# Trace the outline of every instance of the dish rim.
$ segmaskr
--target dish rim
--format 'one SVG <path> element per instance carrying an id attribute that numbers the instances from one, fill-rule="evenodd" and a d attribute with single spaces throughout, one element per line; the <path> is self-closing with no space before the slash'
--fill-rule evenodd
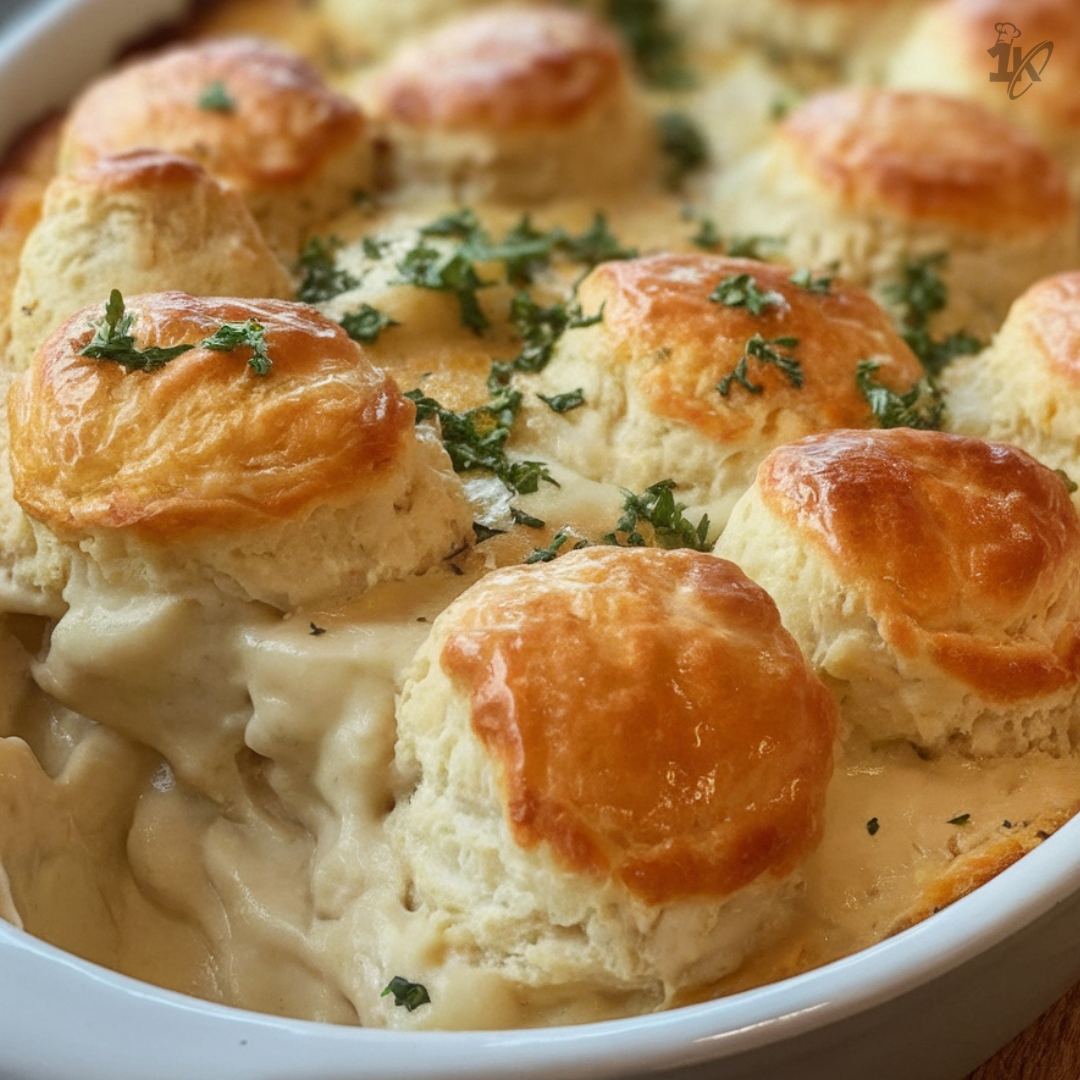
<path id="1" fill-rule="evenodd" d="M 568 1026 L 500 1031 L 412 1032 L 357 1028 L 276 1017 L 208 1002 L 144 983 L 80 959 L 0 920 L 0 957 L 18 957 L 20 965 L 0 963 L 1 1032 L 18 1033 L 34 1028 L 37 997 L 17 985 L 5 985 L 5 973 L 28 963 L 49 980 L 63 970 L 76 971 L 72 995 L 92 982 L 109 991 L 116 1001 L 141 1002 L 171 1015 L 258 1032 L 302 1037 L 312 1069 L 355 1067 L 357 1048 L 368 1048 L 403 1080 L 467 1075 L 478 1080 L 494 1080 L 511 1070 L 515 1077 L 615 1077 L 643 1071 L 721 1061 L 837 1024 L 923 987 L 999 945 L 1080 890 L 1080 819 L 1074 819 L 1019 861 L 964 898 L 921 923 L 854 954 L 793 977 L 704 1003 L 630 1018 Z M 117 46 L 158 22 L 183 15 L 189 0 L 143 0 L 137 12 L 120 11 L 116 0 L 47 0 L 0 29 L 0 99 L 16 103 L 0 120 L 0 159 L 20 130 L 63 102 L 116 52 Z M 78 54 L 79 62 L 65 67 L 61 79 L 43 57 L 62 48 Z M 90 25 L 91 36 L 63 46 L 57 41 Z M 448 1052 L 458 1057 L 463 1046 L 471 1050 L 467 1064 L 447 1061 Z M 16 86 L 26 90 L 26 97 L 13 95 Z"/>

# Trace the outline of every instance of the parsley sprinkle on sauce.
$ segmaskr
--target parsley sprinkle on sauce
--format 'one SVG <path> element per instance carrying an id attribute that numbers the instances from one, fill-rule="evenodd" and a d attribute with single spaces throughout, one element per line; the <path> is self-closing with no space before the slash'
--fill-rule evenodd
<path id="1" fill-rule="evenodd" d="M 425 1004 L 429 1004 L 431 999 L 425 986 L 419 983 L 410 981 L 400 976 L 395 976 L 390 981 L 387 986 L 382 992 L 381 996 L 393 995 L 395 1006 L 402 1007 L 411 1012 Z"/>

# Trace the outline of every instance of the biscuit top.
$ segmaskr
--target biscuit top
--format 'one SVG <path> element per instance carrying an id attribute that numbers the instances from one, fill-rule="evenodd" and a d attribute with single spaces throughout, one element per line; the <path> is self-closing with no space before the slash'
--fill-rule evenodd
<path id="1" fill-rule="evenodd" d="M 1023 325 L 1026 336 L 1045 358 L 1053 373 L 1062 378 L 1072 387 L 1080 388 L 1080 272 L 1073 271 L 1051 276 L 1035 284 L 1014 302 L 1006 323 L 1010 328 L 1018 323 Z"/>
<path id="2" fill-rule="evenodd" d="M 766 872 L 781 877 L 795 868 L 820 840 L 825 790 L 831 774 L 836 713 L 832 697 L 808 670 L 795 642 L 782 627 L 773 601 L 728 561 L 686 551 L 589 547 L 536 567 L 513 567 L 484 577 L 457 605 L 441 653 L 441 667 L 470 701 L 472 728 L 498 766 L 506 816 L 515 840 L 525 848 L 546 841 L 559 864 L 573 871 L 616 877 L 634 894 L 653 904 L 693 896 L 726 896 Z"/>
<path id="3" fill-rule="evenodd" d="M 628 67 L 619 41 L 609 27 L 586 13 L 551 7 L 508 7 L 487 10 L 453 21 L 392 59 L 376 82 L 373 108 L 382 117 L 417 129 L 476 130 L 505 133 L 568 126 L 625 87 Z"/>
<path id="4" fill-rule="evenodd" d="M 183 189 L 215 186 L 215 182 L 195 160 L 172 153 L 154 149 L 138 149 L 96 159 L 69 174 L 69 181 L 105 192 L 137 191 L 147 189 L 156 191 L 168 187 Z"/>
<path id="5" fill-rule="evenodd" d="M 219 180 L 243 192 L 298 182 L 317 172 L 328 157 L 362 136 L 366 124 L 357 106 L 327 88 L 307 61 L 252 38 L 236 38 L 179 47 L 132 63 L 92 84 L 72 107 L 61 145 L 60 166 L 65 171 L 107 155 L 134 149 L 158 148 L 193 158 Z"/>
<path id="6" fill-rule="evenodd" d="M 819 93 L 791 112 L 779 128 L 782 139 L 794 150 L 803 167 L 846 209 L 856 213 L 884 212 L 912 222 L 929 222 L 990 235 L 1008 236 L 1062 224 L 1070 219 L 1071 205 L 1064 173 L 1049 154 L 1028 135 L 974 103 L 931 93 L 848 88 Z"/>
<path id="7" fill-rule="evenodd" d="M 253 350 L 245 345 L 228 352 L 195 347 L 155 370 L 129 370 L 118 362 L 81 356 L 104 313 L 102 304 L 75 314 L 47 340 L 9 396 L 12 471 L 16 498 L 28 513 L 61 534 L 92 529 L 128 529 L 139 535 L 165 540 L 200 530 L 234 531 L 306 515 L 318 503 L 345 499 L 375 483 L 395 462 L 414 430 L 414 407 L 338 325 L 308 306 L 271 300 L 198 299 L 176 292 L 128 298 L 127 311 L 136 315 L 132 331 L 137 349 L 202 343 L 226 324 L 254 320 L 263 327 L 271 369 L 259 376 L 249 365 Z"/>
<path id="8" fill-rule="evenodd" d="M 807 431 L 836 427 L 863 427 L 874 423 L 868 403 L 857 387 L 855 373 L 859 361 L 875 358 L 882 365 L 874 377 L 894 390 L 906 390 L 922 377 L 922 368 L 883 310 L 863 291 L 834 280 L 824 293 L 792 283 L 792 267 L 705 254 L 663 254 L 601 264 L 581 284 L 578 295 L 585 313 L 603 312 L 601 357 L 612 366 L 631 365 L 639 389 L 655 414 L 690 424 L 715 442 L 737 441 L 782 409 L 804 418 Z M 766 340 L 797 337 L 796 345 L 774 347 L 779 354 L 795 356 L 800 364 L 802 384 L 798 386 L 774 364 L 748 359 L 747 378 L 762 391 L 755 393 L 732 381 L 725 396 L 717 387 L 737 366 L 754 334 Z M 709 297 L 722 281 L 749 274 L 760 292 L 777 294 L 779 300 L 764 307 L 760 314 Z"/>
<path id="9" fill-rule="evenodd" d="M 991 700 L 1012 701 L 1058 690 L 1080 676 L 1080 526 L 1063 479 L 1017 448 L 943 433 L 896 429 L 864 432 L 842 431 L 807 438 L 775 450 L 762 465 L 757 479 L 765 506 L 808 542 L 825 552 L 844 585 L 866 594 L 869 609 L 884 638 L 902 655 L 913 657 L 925 651 L 940 666 Z M 1053 626 L 1049 640 L 1040 640 L 1043 626 Z"/>

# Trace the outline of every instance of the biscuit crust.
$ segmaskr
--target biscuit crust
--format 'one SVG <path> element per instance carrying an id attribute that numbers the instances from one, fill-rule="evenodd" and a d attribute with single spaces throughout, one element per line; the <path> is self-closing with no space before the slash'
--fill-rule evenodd
<path id="1" fill-rule="evenodd" d="M 792 871 L 820 840 L 825 789 L 831 773 L 836 717 L 832 699 L 808 669 L 794 641 L 782 627 L 773 601 L 730 563 L 693 552 L 598 548 L 573 553 L 540 568 L 495 572 L 474 587 L 470 604 L 458 613 L 441 653 L 441 666 L 471 701 L 473 730 L 499 764 L 507 821 L 523 848 L 547 841 L 562 865 L 579 872 L 612 875 L 651 905 L 692 896 L 727 896 L 766 872 L 778 878 Z"/>
<path id="2" fill-rule="evenodd" d="M 255 319 L 263 328 L 273 369 L 263 378 L 248 368 L 249 348 L 220 352 L 197 347 L 150 373 L 81 355 L 103 310 L 94 307 L 76 314 L 48 340 L 9 397 L 15 495 L 27 512 L 60 534 L 96 529 L 124 529 L 163 540 L 208 529 L 230 532 L 306 515 L 316 503 L 346 499 L 391 471 L 405 441 L 412 438 L 415 409 L 390 378 L 373 368 L 346 332 L 312 308 L 283 301 L 244 301 L 166 293 L 128 299 L 128 310 L 137 313 L 134 331 L 138 348 L 199 343 L 225 324 Z"/>

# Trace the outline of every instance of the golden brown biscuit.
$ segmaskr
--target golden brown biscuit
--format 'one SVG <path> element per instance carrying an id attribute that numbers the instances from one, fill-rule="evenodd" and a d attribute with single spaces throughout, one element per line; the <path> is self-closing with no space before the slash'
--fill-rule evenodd
<path id="1" fill-rule="evenodd" d="M 329 90 L 311 66 L 298 57 L 254 38 L 233 38 L 176 47 L 130 64 L 92 84 L 72 106 L 60 150 L 60 168 L 65 172 L 105 156 L 135 149 L 157 148 L 196 159 L 213 177 L 242 194 L 273 247 L 287 255 L 294 253 L 304 233 L 345 208 L 356 191 L 371 188 L 372 156 L 364 116 L 353 102 Z"/>
<path id="2" fill-rule="evenodd" d="M 935 753 L 951 745 L 974 754 L 1013 754 L 1035 747 L 1057 753 L 1068 751 L 1077 734 L 1071 730 L 1080 678 L 1080 525 L 1063 479 L 1017 448 L 944 433 L 896 429 L 864 432 L 840 431 L 808 438 L 775 450 L 761 466 L 756 484 L 736 508 L 715 552 L 736 562 L 776 598 L 787 626 L 836 693 L 847 723 L 875 740 L 906 739 Z"/>
<path id="3" fill-rule="evenodd" d="M 783 915 L 800 865 L 820 839 L 826 788 L 832 771 L 835 707 L 780 622 L 772 600 L 728 562 L 691 552 L 600 547 L 573 552 L 547 564 L 496 571 L 473 586 L 441 615 L 416 661 L 399 706 L 398 764 L 409 783 L 387 825 L 404 846 L 419 911 L 442 928 L 450 963 L 478 963 L 542 993 L 568 981 L 594 992 L 639 995 L 639 1004 L 668 1002 L 675 991 L 729 971 Z"/>
<path id="4" fill-rule="evenodd" d="M 948 420 L 950 429 L 962 434 L 1004 441 L 1022 447 L 1045 464 L 1064 471 L 1071 477 L 1080 478 L 1080 447 L 1076 436 L 1080 429 L 1080 272 L 1073 271 L 1049 277 L 1035 284 L 1016 300 L 996 339 L 979 355 L 961 358 L 947 369 L 942 380 L 949 401 Z"/>
<path id="5" fill-rule="evenodd" d="M 155 370 L 134 370 L 112 360 L 83 355 L 103 311 L 92 307 L 73 316 L 46 343 L 8 397 L 15 497 L 30 516 L 63 540 L 82 544 L 104 571 L 148 579 L 216 577 L 225 588 L 283 607 L 354 594 L 378 579 L 422 571 L 462 545 L 472 518 L 442 447 L 414 423 L 414 407 L 339 326 L 306 306 L 271 300 L 196 299 L 176 292 L 131 298 L 133 349 L 193 346 Z M 255 322 L 271 368 L 258 375 L 253 347 L 219 351 L 201 346 L 226 324 L 250 327 Z"/>
<path id="6" fill-rule="evenodd" d="M 904 262 L 942 250 L 950 254 L 951 330 L 961 325 L 984 337 L 997 328 L 1014 296 L 1033 280 L 1072 264 L 1076 257 L 1075 218 L 1065 176 L 1052 157 L 1029 136 L 973 103 L 930 93 L 844 88 L 811 96 L 780 124 L 772 142 L 723 176 L 717 184 L 715 210 L 731 231 L 784 236 L 789 261 L 817 266 L 834 264 L 854 281 L 865 286 L 895 275 Z"/>
<path id="7" fill-rule="evenodd" d="M 604 313 L 598 325 L 566 332 L 541 376 L 520 382 L 526 393 L 527 437 L 585 475 L 639 491 L 661 479 L 675 479 L 682 501 L 710 503 L 710 515 L 721 524 L 735 499 L 751 484 L 758 464 L 774 446 L 816 431 L 877 424 L 855 378 L 859 362 L 872 359 L 881 365 L 875 376 L 894 390 L 905 391 L 919 380 L 923 370 L 882 309 L 865 292 L 834 280 L 824 292 L 793 283 L 791 267 L 703 254 L 663 254 L 602 264 L 583 281 L 577 293 L 585 314 Z M 745 278 L 768 300 L 757 315 L 747 306 L 710 299 L 719 285 Z M 564 414 L 555 413 L 537 398 L 582 389 L 586 404 Z M 740 292 L 734 288 L 723 295 L 734 301 Z"/>
<path id="8" fill-rule="evenodd" d="M 369 93 L 371 113 L 385 125 L 400 182 L 448 188 L 459 198 L 493 197 L 511 201 L 537 201 L 556 195 L 589 194 L 640 183 L 655 165 L 656 138 L 651 117 L 631 86 L 625 54 L 613 30 L 585 12 L 548 7 L 510 5 L 457 19 L 397 53 L 375 77 Z"/>
<path id="9" fill-rule="evenodd" d="M 42 216 L 23 247 L 12 303 L 12 362 L 19 370 L 27 367 L 40 344 L 72 313 L 106 298 L 113 287 L 127 294 L 178 290 L 194 295 L 289 299 L 294 292 L 290 278 L 271 250 L 240 196 L 216 182 L 193 160 L 157 151 L 134 151 L 104 158 L 53 179 L 46 191 Z"/>
<path id="10" fill-rule="evenodd" d="M 1072 0 L 1029 0 L 1020 6 L 999 0 L 946 0 L 927 6 L 892 55 L 886 76 L 890 85 L 905 88 L 926 88 L 973 99 L 1038 137 L 1064 163 L 1075 188 L 1080 179 L 1080 152 L 1076 148 L 1080 125 L 1080 90 L 1074 75 L 1080 60 L 1080 7 Z"/>

